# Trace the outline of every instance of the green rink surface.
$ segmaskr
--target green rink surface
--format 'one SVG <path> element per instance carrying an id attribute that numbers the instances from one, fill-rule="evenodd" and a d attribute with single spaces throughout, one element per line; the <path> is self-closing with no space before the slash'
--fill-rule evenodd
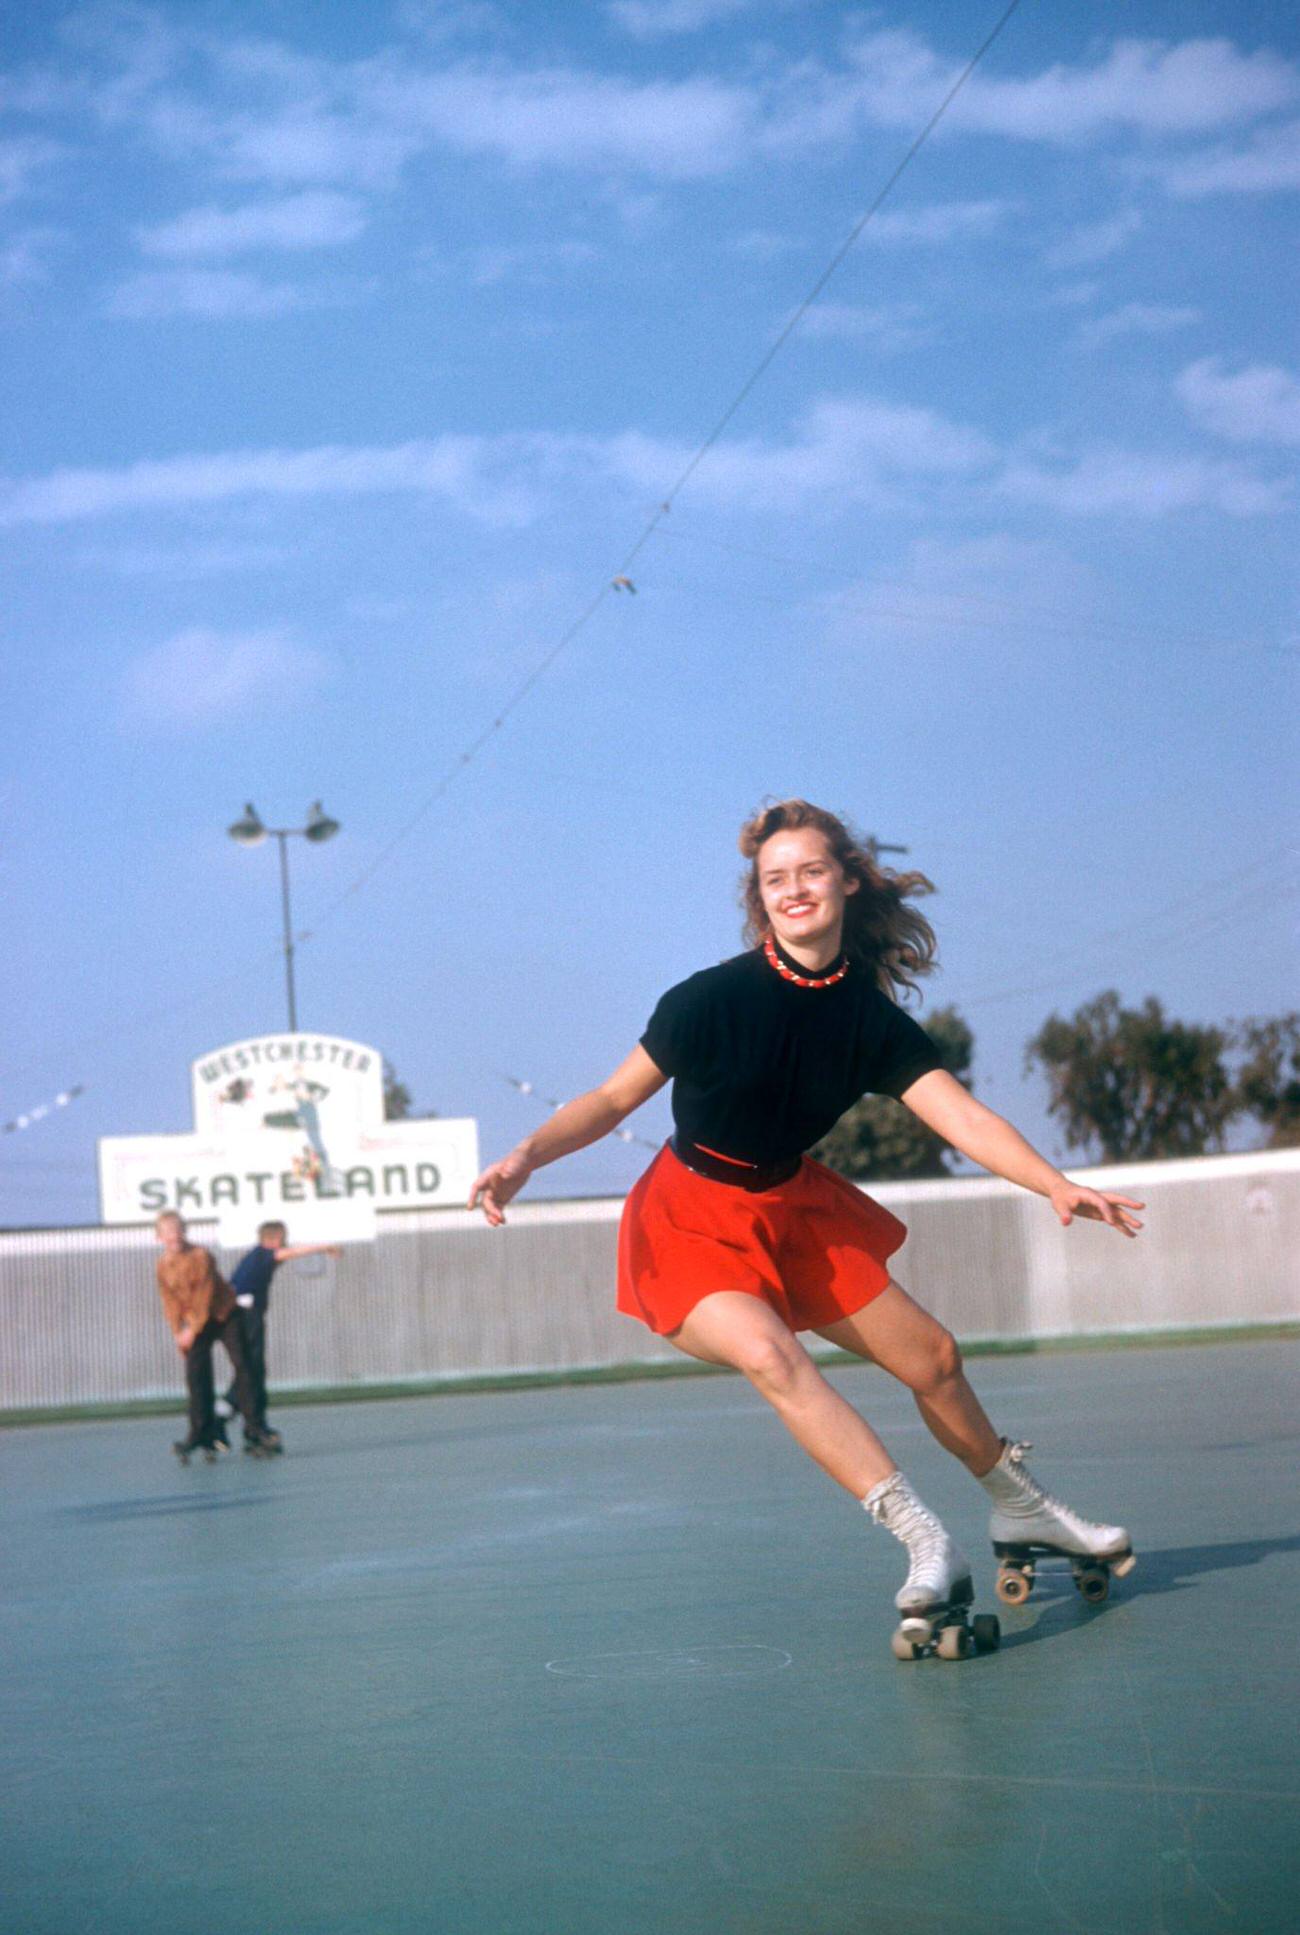
<path id="1" fill-rule="evenodd" d="M 1264 1935 L 1296 1927 L 1300 1817 L 1295 1715 L 1300 1557 L 1296 1342 L 1276 1339 L 1213 1345 L 983 1358 L 971 1370 L 1000 1430 L 1035 1442 L 1032 1469 L 1080 1510 L 1128 1524 L 1141 1559 L 1104 1608 L 1084 1606 L 1064 1569 L 1045 1566 L 1024 1609 L 998 1608 L 983 1492 L 928 1438 L 906 1393 L 872 1368 L 832 1371 L 975 1561 L 977 1609 L 1001 1612 L 1002 1650 L 967 1662 L 899 1664 L 888 1650 L 902 1550 L 798 1452 L 758 1398 L 733 1376 L 582 1385 L 286 1409 L 284 1458 L 177 1466 L 168 1451 L 176 1421 L 154 1417 L 36 1426 L 1 1436 L 0 1926 L 10 1935 L 894 1935 L 999 1929 Z"/>

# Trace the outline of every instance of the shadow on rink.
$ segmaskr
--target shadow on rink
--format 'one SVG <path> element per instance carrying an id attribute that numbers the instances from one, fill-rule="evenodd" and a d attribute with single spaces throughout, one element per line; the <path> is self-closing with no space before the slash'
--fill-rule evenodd
<path id="1" fill-rule="evenodd" d="M 715 1377 L 284 1409 L 285 1458 L 175 1467 L 167 1417 L 17 1429 L 3 1435 L 0 1747 L 3 1926 L 26 1935 L 716 1935 L 948 1935 L 1016 1924 L 1123 1935 L 1269 1935 L 1295 1927 L 1297 1823 L 1293 1609 L 1300 1595 L 1294 1476 L 1295 1344 L 1274 1342 L 980 1359 L 971 1372 L 1001 1430 L 1033 1440 L 1032 1468 L 1081 1510 L 1129 1525 L 1140 1563 L 1101 1609 L 1084 1605 L 1064 1568 L 1044 1563 L 1026 1605 L 1004 1610 L 1002 1651 L 962 1663 L 897 1663 L 888 1650 L 901 1552 L 808 1462 L 739 1379 Z M 974 1560 L 979 1607 L 996 1607 L 983 1494 L 932 1444 L 906 1394 L 874 1369 L 836 1368 L 833 1380 L 870 1418 Z"/>
<path id="2" fill-rule="evenodd" d="M 270 1504 L 272 1500 L 247 1497 L 214 1497 L 176 1495 L 157 1499 L 117 1499 L 65 1508 L 69 1516 L 76 1519 L 103 1523 L 176 1514 L 195 1514 L 221 1510 L 244 1509 Z"/>
<path id="3" fill-rule="evenodd" d="M 1289 1537 L 1198 1547 L 1156 1549 L 1142 1553 L 1138 1569 L 1113 1587 L 1114 1597 L 1110 1605 L 1092 1607 L 1079 1600 L 1066 1562 L 1040 1559 L 1029 1607 L 1040 1613 L 1036 1625 L 1026 1630 L 1002 1610 L 1004 1631 L 1000 1651 L 1070 1632 L 1080 1621 L 1105 1618 L 1121 1598 L 1127 1601 L 1191 1589 L 1199 1577 L 1256 1565 L 1274 1556 L 1300 1553 L 1300 1533 Z"/>

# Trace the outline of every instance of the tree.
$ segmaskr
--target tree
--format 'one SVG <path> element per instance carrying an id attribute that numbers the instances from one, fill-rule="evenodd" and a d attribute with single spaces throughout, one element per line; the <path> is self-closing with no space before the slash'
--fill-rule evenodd
<path id="1" fill-rule="evenodd" d="M 1222 1029 L 1186 1024 L 1167 1017 L 1156 997 L 1148 997 L 1139 1010 L 1123 1009 L 1118 993 L 1110 989 L 1082 1006 L 1067 1020 L 1053 1014 L 1026 1047 L 1025 1070 L 1041 1066 L 1049 1084 L 1049 1112 L 1063 1122 L 1069 1145 L 1112 1162 L 1198 1155 L 1221 1144 L 1225 1128 L 1241 1107 L 1224 1060 L 1230 1039 Z"/>
<path id="2" fill-rule="evenodd" d="M 883 1180 L 948 1175 L 949 1146 L 901 1104 L 886 1096 L 868 1095 L 856 1102 L 812 1152 L 815 1158 L 852 1180 Z M 955 1008 L 945 1007 L 926 1019 L 926 1029 L 942 1058 L 945 1068 L 969 1089 L 973 1054 L 973 1033 Z"/>
<path id="3" fill-rule="evenodd" d="M 1266 1148 L 1300 1146 L 1300 1013 L 1294 1012 L 1274 1019 L 1252 1018 L 1237 1025 L 1232 1044 L 1244 1057 L 1236 1071 L 1235 1098 L 1240 1111 L 1255 1117 L 1267 1132 Z"/>
<path id="4" fill-rule="evenodd" d="M 431 1119 L 436 1117 L 437 1111 L 415 1111 L 411 1094 L 407 1085 L 400 1080 L 392 1063 L 385 1059 L 383 1065 L 383 1089 L 384 1115 L 386 1120 Z"/>

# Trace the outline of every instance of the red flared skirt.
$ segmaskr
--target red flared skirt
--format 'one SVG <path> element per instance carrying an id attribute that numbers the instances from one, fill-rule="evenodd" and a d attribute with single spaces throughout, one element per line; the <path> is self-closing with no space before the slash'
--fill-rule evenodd
<path id="1" fill-rule="evenodd" d="M 889 1285 L 888 1259 L 905 1241 L 906 1225 L 844 1178 L 806 1156 L 795 1176 L 767 1190 L 753 1191 L 698 1175 L 665 1146 L 628 1196 L 621 1221 L 618 1248 L 618 1308 L 662 1335 L 675 1331 L 702 1297 L 725 1290 L 751 1294 L 767 1302 L 792 1330 L 821 1329 L 863 1308 Z"/>

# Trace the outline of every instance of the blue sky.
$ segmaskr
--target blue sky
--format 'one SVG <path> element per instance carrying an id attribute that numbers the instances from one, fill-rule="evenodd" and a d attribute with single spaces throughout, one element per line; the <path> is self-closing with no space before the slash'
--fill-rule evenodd
<path id="1" fill-rule="evenodd" d="M 479 1117 L 486 1154 L 504 1150 L 538 1119 L 505 1076 L 561 1097 L 591 1084 L 628 1051 L 660 989 L 737 946 L 735 829 L 763 796 L 803 792 L 897 843 L 933 878 L 943 966 L 928 1001 L 956 1003 L 975 1028 L 977 1090 L 1061 1154 L 1022 1047 L 1044 1018 L 1108 986 L 1206 1022 L 1293 1005 L 1296 866 L 1287 760 L 1300 641 L 1295 514 L 1300 382 L 1295 333 L 1300 131 L 1300 29 L 1290 6 L 1143 3 L 1107 15 L 1028 1 L 635 560 L 636 595 L 609 591 L 570 645 L 421 818 L 433 790 L 593 599 L 997 17 L 997 6 L 848 8 L 798 0 L 609 0 L 609 4 L 329 6 L 190 0 L 183 6 L 6 7 L 0 97 L 3 671 L 4 1121 L 82 1083 L 77 1103 L 0 1142 L 0 1224 L 93 1220 L 95 1136 L 188 1129 L 187 1065 L 201 1051 L 284 1022 L 274 858 L 223 837 L 245 800 L 284 825 L 321 797 L 345 830 L 329 847 L 293 854 L 302 1023 L 378 1044 L 425 1107 Z M 611 1142 L 538 1179 L 541 1193 L 622 1190 L 642 1152 Z M 661 1134 L 661 1101 L 633 1126 Z"/>

